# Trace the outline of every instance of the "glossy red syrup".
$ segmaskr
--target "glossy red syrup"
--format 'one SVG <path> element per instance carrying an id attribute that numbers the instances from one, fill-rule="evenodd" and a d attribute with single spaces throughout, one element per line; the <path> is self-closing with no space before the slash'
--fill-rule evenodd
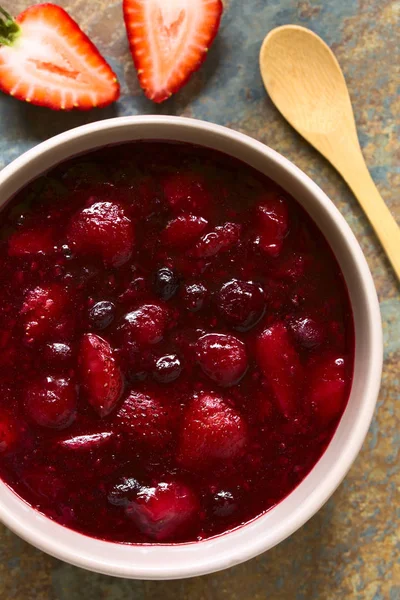
<path id="1" fill-rule="evenodd" d="M 324 453 L 345 408 L 351 386 L 354 352 L 354 336 L 351 309 L 343 277 L 326 241 L 303 209 L 274 183 L 242 163 L 211 150 L 175 143 L 141 142 L 104 149 L 66 162 L 25 187 L 0 214 L 0 477 L 29 504 L 58 523 L 97 538 L 126 543 L 168 543 L 200 540 L 236 528 L 270 509 L 296 487 Z"/>

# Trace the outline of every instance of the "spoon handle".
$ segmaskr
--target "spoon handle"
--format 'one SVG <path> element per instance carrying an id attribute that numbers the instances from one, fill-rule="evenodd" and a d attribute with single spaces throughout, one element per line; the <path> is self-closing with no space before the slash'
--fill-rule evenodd
<path id="1" fill-rule="evenodd" d="M 353 192 L 368 218 L 399 280 L 400 280 L 400 229 L 380 194 L 370 174 L 360 150 L 353 153 L 352 159 L 345 163 L 341 162 L 337 167 L 339 171 Z"/>

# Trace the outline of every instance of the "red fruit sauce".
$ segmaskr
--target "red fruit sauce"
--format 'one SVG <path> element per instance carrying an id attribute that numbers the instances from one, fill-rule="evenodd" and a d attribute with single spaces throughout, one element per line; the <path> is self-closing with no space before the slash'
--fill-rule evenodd
<path id="1" fill-rule="evenodd" d="M 344 279 L 327 242 L 303 209 L 274 183 L 241 162 L 211 150 L 188 145 L 155 141 L 134 143 L 104 149 L 67 161 L 28 185 L 11 200 L 0 217 L 0 477 L 31 506 L 62 525 L 97 538 L 124 543 L 171 543 L 201 540 L 234 529 L 267 511 L 288 495 L 311 470 L 325 450 L 345 409 L 351 386 L 354 355 L 354 335 L 351 309 Z"/>

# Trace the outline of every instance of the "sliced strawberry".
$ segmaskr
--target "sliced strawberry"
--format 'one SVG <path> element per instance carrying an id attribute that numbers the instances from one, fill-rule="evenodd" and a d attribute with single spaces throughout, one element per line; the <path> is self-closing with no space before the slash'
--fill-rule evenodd
<path id="1" fill-rule="evenodd" d="M 247 442 L 247 426 L 241 415 L 221 397 L 215 394 L 208 394 L 204 393 L 192 400 L 188 406 L 184 415 L 180 444 L 179 461 L 186 467 L 207 467 L 211 462 L 233 460 L 241 454 Z"/>
<path id="2" fill-rule="evenodd" d="M 113 355 L 112 348 L 108 342 L 95 334 L 88 333 L 83 336 L 80 347 L 80 358 L 79 356 L 81 379 L 88 394 L 88 401 L 101 417 L 109 415 L 115 407 L 121 395 L 123 386 L 122 375 Z"/>
<path id="3" fill-rule="evenodd" d="M 318 419 L 323 425 L 327 425 L 342 414 L 344 405 L 348 394 L 348 389 L 346 372 L 347 368 L 346 360 L 343 357 L 334 355 L 322 358 L 312 371 L 309 396 L 311 402 Z"/>
<path id="4" fill-rule="evenodd" d="M 52 232 L 47 229 L 34 230 L 25 230 L 17 231 L 8 239 L 8 254 L 12 257 L 18 257 L 42 254 L 51 254 L 54 250 L 55 243 Z"/>
<path id="5" fill-rule="evenodd" d="M 191 253 L 194 258 L 209 258 L 221 252 L 227 251 L 239 241 L 241 232 L 241 225 L 236 223 L 230 223 L 228 222 L 221 226 L 218 226 L 212 231 L 202 236 L 193 249 Z"/>
<path id="6" fill-rule="evenodd" d="M 207 220 L 201 217 L 190 214 L 185 214 L 177 217 L 169 222 L 162 234 L 162 241 L 166 246 L 175 247 L 183 247 L 191 244 L 199 237 L 206 227 L 208 223 Z"/>
<path id="7" fill-rule="evenodd" d="M 127 514 L 141 531 L 151 538 L 158 541 L 164 541 L 179 534 L 183 527 L 187 528 L 190 522 L 195 518 L 199 511 L 199 502 L 193 491 L 186 485 L 177 481 L 159 482 L 155 487 L 145 487 L 138 492 L 136 498 L 129 503 L 125 510 Z"/>
<path id="8" fill-rule="evenodd" d="M 147 97 L 155 102 L 162 102 L 178 91 L 201 65 L 217 33 L 223 9 L 222 0 L 176 0 L 169 2 L 162 0 L 123 0 L 123 6 L 125 23 L 132 56 L 138 73 L 139 81 Z"/>
<path id="9" fill-rule="evenodd" d="M 132 253 L 134 238 L 133 226 L 130 219 L 126 217 L 124 211 L 120 205 L 110 202 L 97 202 L 82 210 L 73 217 L 68 230 L 68 241 L 78 253 L 87 253 L 100 256 L 106 265 L 117 267 L 128 261 Z"/>
<path id="10" fill-rule="evenodd" d="M 172 434 L 171 420 L 168 411 L 161 401 L 152 395 L 146 394 L 136 391 L 132 391 L 123 403 L 116 415 L 115 422 L 119 430 L 128 435 L 131 441 L 140 444 L 141 447 L 146 447 L 150 450 L 158 449 L 166 445 L 170 441 Z"/>
<path id="11" fill-rule="evenodd" d="M 53 4 L 47 3 L 33 6 L 21 13 L 15 21 L 2 9 L 0 17 L 1 30 L 0 39 L 0 89 L 5 92 L 23 101 L 57 110 L 70 110 L 74 108 L 85 110 L 95 107 L 105 107 L 119 98 L 119 85 L 115 75 L 109 66 L 89 39 L 64 9 Z"/>
<path id="12" fill-rule="evenodd" d="M 274 257 L 278 256 L 282 249 L 284 239 L 288 231 L 288 210 L 286 202 L 282 197 L 271 194 L 257 208 L 257 227 L 259 232 L 259 236 L 257 242 L 264 252 L 268 255 Z"/>
<path id="13" fill-rule="evenodd" d="M 299 409 L 299 400 L 301 396 L 302 374 L 302 369 L 298 355 L 291 341 L 290 336 L 285 324 L 278 322 L 263 331 L 256 340 L 256 354 L 259 366 L 270 385 L 282 414 L 287 418 L 293 418 L 297 413 Z"/>
<path id="14" fill-rule="evenodd" d="M 27 339 L 39 339 L 47 336 L 54 328 L 63 315 L 68 303 L 68 293 L 60 284 L 52 284 L 46 287 L 37 287 L 26 293 L 20 313 L 23 317 L 24 332 Z"/>

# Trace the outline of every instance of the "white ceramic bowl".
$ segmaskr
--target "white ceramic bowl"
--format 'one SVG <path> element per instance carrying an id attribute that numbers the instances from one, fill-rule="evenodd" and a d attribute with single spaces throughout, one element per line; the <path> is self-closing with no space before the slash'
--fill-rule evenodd
<path id="1" fill-rule="evenodd" d="M 327 238 L 339 262 L 347 283 L 355 318 L 356 350 L 354 380 L 349 402 L 338 428 L 327 450 L 311 472 L 289 496 L 263 516 L 232 532 L 202 542 L 176 545 L 123 545 L 92 539 L 56 524 L 31 508 L 0 481 L 0 518 L 10 529 L 38 548 L 60 559 L 90 570 L 120 577 L 147 579 L 166 579 L 181 578 L 204 574 L 226 568 L 249 559 L 269 549 L 291 535 L 318 511 L 339 485 L 359 452 L 371 421 L 380 385 L 382 362 L 382 334 L 379 307 L 373 281 L 363 253 L 345 220 L 322 190 L 292 163 L 271 149 L 249 137 L 220 126 L 195 120 L 171 117 L 146 116 L 118 118 L 82 126 L 47 140 L 24 154 L 0 172 L 0 206 L 31 180 L 58 163 L 74 155 L 113 143 L 145 139 L 164 139 L 190 142 L 219 150 L 238 158 L 267 175 L 291 194 L 303 205 Z"/>

